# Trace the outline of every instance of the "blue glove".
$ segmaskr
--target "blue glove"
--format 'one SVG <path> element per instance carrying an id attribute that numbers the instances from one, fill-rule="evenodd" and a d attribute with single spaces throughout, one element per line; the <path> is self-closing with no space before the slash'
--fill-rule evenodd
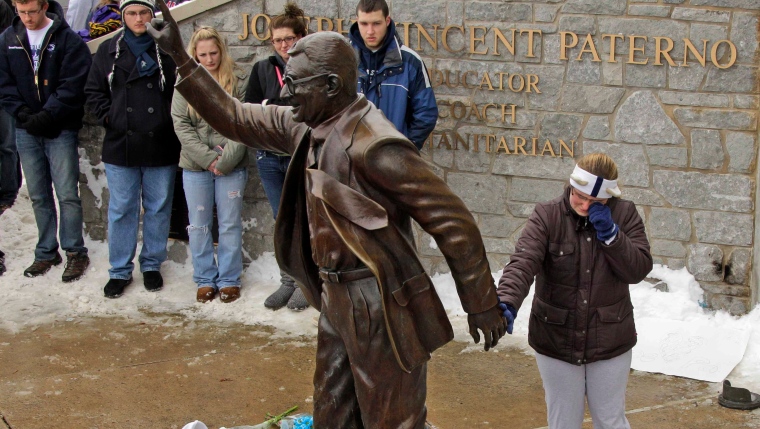
<path id="1" fill-rule="evenodd" d="M 612 219 L 610 207 L 599 202 L 595 202 L 588 208 L 588 217 L 597 232 L 597 237 L 600 241 L 605 242 L 616 236 L 619 228 Z"/>
<path id="2" fill-rule="evenodd" d="M 499 302 L 499 306 L 502 311 L 502 315 L 507 321 L 507 333 L 512 334 L 513 330 L 514 321 L 517 314 L 517 310 L 509 304 L 501 302 Z"/>

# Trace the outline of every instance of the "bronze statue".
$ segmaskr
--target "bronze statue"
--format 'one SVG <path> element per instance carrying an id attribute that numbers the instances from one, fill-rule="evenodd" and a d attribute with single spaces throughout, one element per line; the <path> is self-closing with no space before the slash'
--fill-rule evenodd
<path id="1" fill-rule="evenodd" d="M 153 21 L 149 32 L 180 66 L 177 89 L 212 127 L 230 139 L 258 148 L 293 154 L 284 186 L 282 200 L 296 203 L 281 205 L 275 226 L 275 254 L 282 269 L 298 281 L 311 305 L 320 310 L 314 390 L 314 422 L 316 428 L 425 428 L 426 364 L 431 352 L 453 339 L 453 331 L 436 291 L 415 252 L 411 223 L 412 218 L 435 239 L 450 267 L 476 344 L 482 331 L 487 351 L 506 333 L 481 235 L 468 208 L 428 166 L 412 143 L 394 128 L 381 112 L 355 91 L 357 67 L 353 50 L 341 34 L 325 31 L 304 37 L 290 50 L 281 97 L 292 98 L 292 107 L 243 104 L 223 91 L 209 74 L 186 54 L 177 26 L 163 0 L 157 0 L 165 19 Z"/>

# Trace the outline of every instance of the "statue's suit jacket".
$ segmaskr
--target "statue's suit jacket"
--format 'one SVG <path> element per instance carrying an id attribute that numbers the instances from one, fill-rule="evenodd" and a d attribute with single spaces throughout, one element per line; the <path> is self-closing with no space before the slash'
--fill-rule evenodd
<path id="1" fill-rule="evenodd" d="M 387 328 L 400 367 L 407 372 L 431 358 L 429 353 L 453 339 L 453 332 L 442 304 L 415 251 L 411 223 L 412 218 L 435 239 L 451 270 L 464 310 L 471 315 L 493 308 L 498 302 L 483 243 L 474 219 L 465 205 L 431 169 L 411 142 L 398 132 L 379 110 L 360 95 L 344 112 L 323 143 L 317 168 L 307 168 L 312 130 L 305 124 L 294 122 L 289 107 L 243 104 L 223 91 L 200 65 L 177 85 L 177 89 L 210 125 L 224 136 L 256 148 L 293 154 L 285 180 L 281 206 L 275 226 L 275 254 L 282 269 L 298 281 L 311 305 L 321 310 L 322 281 L 312 255 L 306 204 L 306 193 L 312 193 L 325 208 L 331 223 L 344 243 L 374 274 L 380 287 Z"/>

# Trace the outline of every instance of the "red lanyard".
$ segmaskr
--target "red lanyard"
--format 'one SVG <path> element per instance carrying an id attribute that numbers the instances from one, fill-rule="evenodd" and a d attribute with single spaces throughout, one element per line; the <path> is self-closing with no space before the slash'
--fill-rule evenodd
<path id="1" fill-rule="evenodd" d="M 275 66 L 275 68 L 280 86 L 281 89 L 283 86 L 283 80 L 282 75 L 278 66 Z"/>

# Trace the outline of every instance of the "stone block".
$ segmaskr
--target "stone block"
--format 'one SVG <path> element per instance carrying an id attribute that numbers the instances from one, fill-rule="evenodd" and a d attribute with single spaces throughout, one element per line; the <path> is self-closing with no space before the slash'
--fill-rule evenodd
<path id="1" fill-rule="evenodd" d="M 602 65 L 602 80 L 604 85 L 622 86 L 623 82 L 623 62 L 618 62 L 614 63 L 604 62 Z"/>
<path id="2" fill-rule="evenodd" d="M 683 126 L 694 128 L 707 128 L 716 129 L 743 130 L 752 131 L 757 129 L 757 114 L 753 112 L 713 110 L 679 107 L 674 110 L 676 120 Z"/>
<path id="3" fill-rule="evenodd" d="M 737 94 L 733 96 L 734 100 L 734 107 L 740 109 L 758 109 L 760 106 L 760 97 L 756 96 L 746 95 L 741 94 Z"/>
<path id="4" fill-rule="evenodd" d="M 679 270 L 685 267 L 686 267 L 686 259 L 678 258 L 669 258 L 665 261 L 665 265 L 669 268 L 673 270 Z"/>
<path id="5" fill-rule="evenodd" d="M 754 184 L 749 178 L 740 175 L 724 174 L 708 174 L 696 172 L 664 171 L 655 171 L 653 175 L 654 188 L 671 204 L 677 207 L 750 213 L 753 209 L 753 196 Z"/>
<path id="6" fill-rule="evenodd" d="M 686 250 L 682 242 L 676 241 L 672 241 L 652 239 L 651 243 L 651 253 L 655 255 L 667 257 L 682 258 L 686 257 Z"/>
<path id="7" fill-rule="evenodd" d="M 569 61 L 567 65 L 566 81 L 571 83 L 586 84 L 599 84 L 601 81 L 601 63 L 593 61 L 592 57 L 587 55 L 580 61 Z"/>
<path id="8" fill-rule="evenodd" d="M 714 22 L 726 23 L 730 21 L 730 11 L 722 11 L 682 7 L 675 7 L 670 18 L 674 19 L 691 21 Z"/>
<path id="9" fill-rule="evenodd" d="M 751 309 L 751 299 L 747 297 L 736 297 L 728 295 L 718 294 L 706 293 L 705 298 L 709 308 L 716 310 L 724 310 L 735 316 L 739 316 L 748 313 Z"/>
<path id="10" fill-rule="evenodd" d="M 666 4 L 681 4 L 685 3 L 686 0 L 663 0 L 663 3 Z"/>
<path id="11" fill-rule="evenodd" d="M 621 15 L 625 13 L 627 0 L 567 0 L 561 9 L 563 13 L 589 14 L 606 15 Z"/>
<path id="12" fill-rule="evenodd" d="M 697 42 L 703 40 L 708 40 L 707 51 L 709 53 L 716 42 L 727 39 L 728 37 L 728 29 L 727 24 L 710 24 L 692 23 L 690 30 L 690 40 Z M 720 58 L 725 54 L 727 45 L 722 43 L 717 52 L 717 57 Z M 678 62 L 674 57 L 674 61 Z"/>
<path id="13" fill-rule="evenodd" d="M 733 11 L 734 17 L 731 27 L 730 38 L 737 48 L 737 60 L 741 63 L 756 63 L 760 43 L 758 40 L 759 17 L 756 13 L 752 13 Z"/>
<path id="14" fill-rule="evenodd" d="M 721 294 L 734 297 L 749 297 L 750 293 L 750 289 L 744 286 L 730 285 L 720 282 L 707 283 L 707 282 L 700 285 L 705 292 L 712 294 Z"/>
<path id="15" fill-rule="evenodd" d="M 647 146 L 646 150 L 649 160 L 651 166 L 674 167 L 679 168 L 683 168 L 687 166 L 687 149 L 683 147 L 665 147 Z"/>
<path id="16" fill-rule="evenodd" d="M 599 152 L 609 155 L 614 160 L 618 167 L 619 175 L 619 180 L 622 185 L 645 187 L 649 187 L 649 166 L 644 153 L 644 149 L 642 145 L 635 145 L 603 142 L 597 141 L 585 141 L 583 147 L 583 154 Z"/>
<path id="17" fill-rule="evenodd" d="M 667 71 L 665 67 L 648 65 L 637 65 L 625 64 L 625 84 L 629 87 L 656 88 L 665 88 L 667 81 Z"/>
<path id="18" fill-rule="evenodd" d="M 718 169 L 722 167 L 724 162 L 725 157 L 721 140 L 720 132 L 716 130 L 693 129 L 691 133 L 691 160 L 690 167 L 700 169 Z"/>
<path id="19" fill-rule="evenodd" d="M 540 129 L 539 142 L 544 142 L 547 138 L 552 142 L 557 142 L 561 139 L 567 143 L 573 140 L 577 141 L 579 136 L 583 120 L 583 116 L 558 113 L 546 113 L 541 120 L 540 125 Z"/>
<path id="20" fill-rule="evenodd" d="M 709 243 L 725 245 L 746 246 L 752 245 L 752 240 L 754 225 L 752 215 L 721 212 L 698 211 L 693 214 L 695 232 L 697 240 L 701 243 Z"/>
<path id="21" fill-rule="evenodd" d="M 665 104 L 686 106 L 709 107 L 729 107 L 729 96 L 722 94 L 708 94 L 670 91 L 662 91 L 658 93 L 660 100 Z"/>
<path id="22" fill-rule="evenodd" d="M 729 160 L 729 171 L 734 172 L 749 173 L 755 162 L 757 151 L 756 139 L 753 133 L 730 132 L 726 132 L 726 148 L 728 152 Z"/>
<path id="23" fill-rule="evenodd" d="M 663 199 L 656 193 L 650 190 L 623 186 L 621 190 L 623 194 L 621 198 L 633 201 L 638 207 L 643 206 L 652 206 L 657 207 L 665 205 Z"/>
<path id="24" fill-rule="evenodd" d="M 543 157 L 510 156 L 505 154 L 501 154 L 494 159 L 492 173 L 494 174 L 540 178 L 564 180 L 568 180 L 575 164 L 574 158 L 568 157 L 559 158 Z"/>
<path id="25" fill-rule="evenodd" d="M 707 68 L 699 66 L 693 66 L 689 67 L 668 67 L 668 76 L 669 74 L 668 88 L 676 90 L 695 91 L 699 89 L 704 78 L 707 73 Z"/>
<path id="26" fill-rule="evenodd" d="M 557 110 L 563 84 L 563 79 L 565 71 L 565 67 L 561 66 L 543 66 L 525 65 L 525 74 L 534 74 L 540 77 L 537 86 L 541 93 L 537 93 L 533 92 L 525 94 L 528 107 L 534 110 Z"/>
<path id="27" fill-rule="evenodd" d="M 559 6 L 550 4 L 535 4 L 534 7 L 534 14 L 536 22 L 554 22 L 558 14 Z"/>
<path id="28" fill-rule="evenodd" d="M 243 242 L 244 256 L 247 255 L 254 259 L 260 256 L 265 252 L 274 252 L 274 241 L 272 235 L 264 235 L 256 233 L 251 230 L 246 230 L 243 234 Z"/>
<path id="29" fill-rule="evenodd" d="M 670 16 L 670 7 L 665 6 L 647 5 L 630 5 L 628 8 L 628 16 L 633 16 L 666 17 Z"/>
<path id="30" fill-rule="evenodd" d="M 561 195 L 564 189 L 566 182 L 564 181 L 560 182 L 556 181 L 529 179 L 514 177 L 511 180 L 509 199 L 511 201 L 536 203 L 548 201 Z"/>
<path id="31" fill-rule="evenodd" d="M 660 105 L 651 91 L 637 91 L 630 95 L 622 104 L 618 111 L 615 122 L 615 135 L 618 140 L 629 143 L 644 143 L 648 145 L 673 144 L 681 144 L 685 142 L 685 138 L 677 126 Z"/>
<path id="32" fill-rule="evenodd" d="M 757 0 L 691 0 L 690 4 L 693 6 L 711 6 L 724 8 L 743 9 L 760 10 L 760 3 L 757 2 Z"/>
<path id="33" fill-rule="evenodd" d="M 447 179 L 448 184 L 463 200 L 469 209 L 474 212 L 483 213 L 506 214 L 507 188 L 507 178 L 500 176 L 487 176 L 475 174 L 461 173 L 449 173 Z"/>
<path id="34" fill-rule="evenodd" d="M 562 100 L 560 104 L 560 110 L 568 112 L 573 112 L 599 114 L 608 114 L 613 112 L 622 98 L 625 92 L 624 88 L 615 88 L 596 86 L 587 86 L 571 84 L 564 85 Z"/>
<path id="35" fill-rule="evenodd" d="M 672 20 L 665 21 L 658 19 L 635 17 L 622 17 L 610 16 L 610 17 L 597 17 L 599 34 L 644 35 L 648 37 L 646 43 L 641 39 L 636 39 L 636 47 L 643 48 L 649 53 L 654 53 L 655 47 L 655 40 L 653 36 L 666 37 L 678 42 L 688 36 L 689 27 L 688 23 Z M 627 60 L 630 40 L 627 36 L 616 42 L 616 52 Z M 676 43 L 670 54 L 674 58 L 683 58 L 683 46 Z M 605 43 L 598 48 L 606 54 L 609 54 L 609 43 Z M 664 21 L 668 25 L 663 25 Z M 650 63 L 655 60 L 650 59 Z M 640 60 L 644 60 L 643 56 Z"/>
<path id="36" fill-rule="evenodd" d="M 479 221 L 478 225 L 482 236 L 487 237 L 498 237 L 503 238 L 510 237 L 521 225 L 525 223 L 525 219 L 519 219 L 509 215 L 499 215 L 501 216 L 483 214 L 479 216 Z"/>
<path id="37" fill-rule="evenodd" d="M 492 238 L 484 237 L 483 240 L 485 248 L 487 253 L 492 254 L 494 253 L 499 254 L 510 254 L 514 253 L 515 248 L 513 243 L 509 240 L 501 238 Z"/>
<path id="38" fill-rule="evenodd" d="M 445 23 L 447 22 L 447 11 L 446 2 L 433 0 L 434 1 L 420 1 L 398 2 L 393 2 L 393 7 L 391 11 L 391 15 L 396 23 L 409 22 L 426 26 Z M 351 17 L 355 15 L 356 2 L 354 2 Z M 453 3 L 456 5 L 461 5 L 461 3 Z"/>
<path id="39" fill-rule="evenodd" d="M 596 140 L 606 140 L 611 138 L 610 132 L 609 117 L 607 116 L 590 116 L 583 131 L 583 137 Z"/>
<path id="40" fill-rule="evenodd" d="M 493 22 L 495 17 L 509 17 L 509 22 L 532 22 L 533 18 L 533 14 L 532 5 L 521 3 L 506 3 L 499 1 L 472 1 L 470 2 L 465 2 L 465 20 L 471 21 Z"/>
<path id="41" fill-rule="evenodd" d="M 687 269 L 698 281 L 715 282 L 723 280 L 723 252 L 718 246 L 701 244 L 693 244 L 689 246 L 689 253 L 687 263 Z"/>
<path id="42" fill-rule="evenodd" d="M 566 61 L 560 59 L 560 38 L 559 34 L 551 34 L 543 37 L 543 62 L 546 64 L 559 64 L 563 65 L 563 70 Z"/>
<path id="43" fill-rule="evenodd" d="M 567 15 L 560 17 L 558 30 L 565 32 L 567 31 L 576 33 L 580 37 L 585 37 L 586 34 L 590 34 L 594 35 L 596 32 L 596 23 L 594 17 L 588 16 Z M 580 40 L 578 44 L 582 44 L 582 40 Z"/>
<path id="44" fill-rule="evenodd" d="M 521 218 L 526 218 L 531 215 L 535 208 L 535 204 L 514 203 L 510 202 L 508 205 L 508 209 L 509 213 L 516 217 Z"/>
<path id="45" fill-rule="evenodd" d="M 691 221 L 690 216 L 688 211 L 684 210 L 664 208 L 657 208 L 653 207 L 651 210 L 647 229 L 648 233 L 651 237 L 680 241 L 689 241 L 692 234 Z"/>
<path id="46" fill-rule="evenodd" d="M 181 240 L 169 240 L 167 258 L 172 261 L 180 264 L 184 264 L 190 260 L 191 260 L 191 256 L 189 247 L 188 243 Z"/>
<path id="47" fill-rule="evenodd" d="M 739 285 L 747 285 L 749 281 L 750 277 L 752 262 L 750 249 L 742 248 L 735 248 L 729 255 L 725 268 L 725 280 L 728 284 Z"/>
<path id="48" fill-rule="evenodd" d="M 703 86 L 703 91 L 708 91 L 724 93 L 728 92 L 743 93 L 747 93 L 756 92 L 758 87 L 757 75 L 758 71 L 756 66 L 735 65 L 728 69 L 710 68 Z"/>

